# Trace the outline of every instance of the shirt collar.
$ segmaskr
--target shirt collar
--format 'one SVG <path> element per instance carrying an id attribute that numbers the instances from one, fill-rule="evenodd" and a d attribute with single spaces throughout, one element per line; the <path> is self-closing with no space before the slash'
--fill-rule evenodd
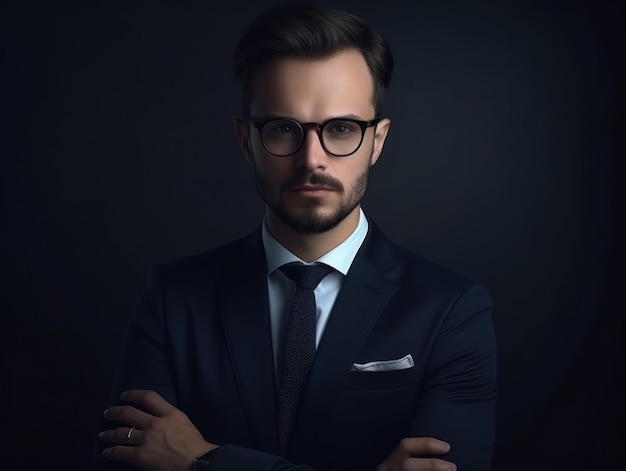
<path id="1" fill-rule="evenodd" d="M 342 243 L 313 262 L 312 263 L 320 262 L 328 265 L 346 276 L 351 265 L 367 234 L 369 225 L 362 209 L 360 207 L 359 212 L 359 221 L 355 229 Z M 268 272 L 268 277 L 275 270 L 286 263 L 297 262 L 308 264 L 287 249 L 274 238 L 269 231 L 265 218 L 262 225 L 262 239 L 266 256 Z"/>

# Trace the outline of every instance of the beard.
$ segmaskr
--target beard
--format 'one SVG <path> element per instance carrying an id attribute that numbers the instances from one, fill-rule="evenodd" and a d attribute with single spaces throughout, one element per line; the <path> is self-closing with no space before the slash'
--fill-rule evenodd
<path id="1" fill-rule="evenodd" d="M 335 227 L 347 217 L 360 203 L 367 189 L 369 174 L 369 167 L 356 179 L 347 193 L 339 180 L 324 174 L 314 173 L 303 173 L 297 174 L 291 179 L 280 187 L 279 194 L 272 198 L 272 185 L 263 175 L 259 173 L 255 165 L 254 169 L 257 192 L 265 203 L 283 223 L 295 231 L 302 234 L 315 234 L 327 232 Z M 304 184 L 317 185 L 329 187 L 340 195 L 341 199 L 337 206 L 325 214 L 317 208 L 324 208 L 325 202 L 320 198 L 308 198 L 300 204 L 297 210 L 290 210 L 282 197 L 283 193 L 294 187 Z"/>

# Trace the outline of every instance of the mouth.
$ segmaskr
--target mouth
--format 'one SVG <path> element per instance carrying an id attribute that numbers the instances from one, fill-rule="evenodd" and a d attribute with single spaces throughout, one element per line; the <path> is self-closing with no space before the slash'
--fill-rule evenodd
<path id="1" fill-rule="evenodd" d="M 304 185 L 299 185 L 301 186 L 296 186 L 291 188 L 291 191 L 298 192 L 305 191 L 303 192 L 326 191 L 335 191 L 332 187 L 328 186 L 305 185 Z"/>
<path id="2" fill-rule="evenodd" d="M 308 197 L 322 197 L 336 191 L 332 187 L 328 186 L 306 185 L 300 185 L 290 188 L 290 192 L 300 195 Z"/>
<path id="3" fill-rule="evenodd" d="M 337 180 L 327 175 L 320 173 L 315 173 L 309 174 L 301 173 L 294 176 L 290 181 L 286 182 L 285 188 L 289 193 L 305 197 L 316 198 L 320 198 L 328 196 L 334 193 L 343 193 L 343 188 L 341 183 Z"/>

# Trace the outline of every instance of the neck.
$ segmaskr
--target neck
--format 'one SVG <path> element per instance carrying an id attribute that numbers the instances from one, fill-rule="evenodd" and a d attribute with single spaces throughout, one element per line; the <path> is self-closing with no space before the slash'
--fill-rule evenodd
<path id="1" fill-rule="evenodd" d="M 360 206 L 358 206 L 336 226 L 330 230 L 322 233 L 304 234 L 297 232 L 285 224 L 269 209 L 266 210 L 266 219 L 268 228 L 273 237 L 282 245 L 305 262 L 312 262 L 341 244 L 356 228 L 358 224 L 360 215 Z"/>

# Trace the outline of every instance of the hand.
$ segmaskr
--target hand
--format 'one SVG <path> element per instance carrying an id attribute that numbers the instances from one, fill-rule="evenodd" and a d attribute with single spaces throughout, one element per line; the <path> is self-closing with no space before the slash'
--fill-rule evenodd
<path id="1" fill-rule="evenodd" d="M 450 448 L 449 444 L 443 441 L 428 437 L 412 437 L 402 439 L 389 455 L 382 463 L 378 465 L 375 471 L 391 471 L 395 470 L 402 471 L 456 471 L 456 465 L 448 461 L 437 458 L 427 458 L 424 456 L 441 455 L 447 453 Z"/>
<path id="2" fill-rule="evenodd" d="M 156 392 L 147 390 L 129 390 L 120 395 L 123 401 L 141 406 L 150 413 L 144 412 L 130 405 L 114 406 L 105 411 L 104 417 L 108 420 L 129 424 L 131 427 L 122 427 L 100 433 L 99 438 L 103 443 L 113 445 L 103 450 L 103 456 L 107 459 L 127 462 L 143 470 L 173 471 L 190 470 L 196 458 L 218 446 L 205 441 L 200 433 L 184 413 L 170 404 Z"/>

